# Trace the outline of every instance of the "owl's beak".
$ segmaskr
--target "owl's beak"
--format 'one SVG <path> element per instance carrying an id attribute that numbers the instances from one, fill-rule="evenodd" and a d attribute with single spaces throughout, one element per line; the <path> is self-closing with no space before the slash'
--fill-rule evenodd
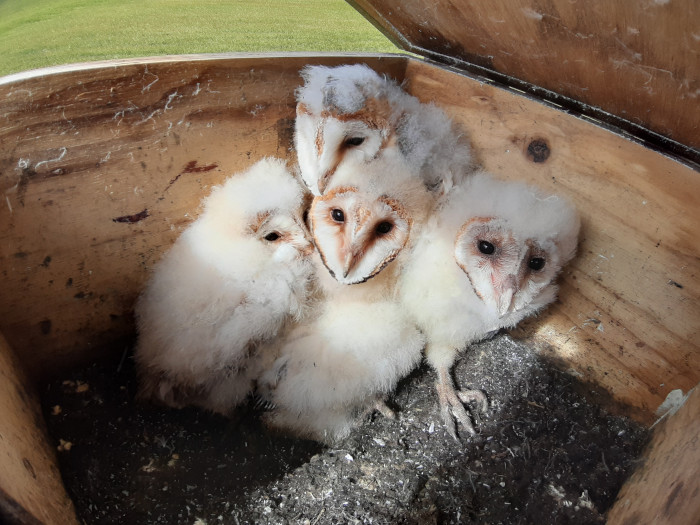
<path id="1" fill-rule="evenodd" d="M 330 172 L 326 170 L 319 178 L 317 182 L 317 186 L 319 194 L 323 195 L 330 179 Z"/>
<path id="2" fill-rule="evenodd" d="M 358 258 L 357 254 L 354 250 L 350 249 L 346 254 L 344 259 L 343 266 L 343 278 L 347 278 L 347 276 L 352 270 L 358 262 Z"/>
<path id="3" fill-rule="evenodd" d="M 518 289 L 518 282 L 515 275 L 509 275 L 496 286 L 496 291 L 498 299 L 497 306 L 500 318 L 511 312 L 514 304 L 515 295 Z"/>
<path id="4" fill-rule="evenodd" d="M 343 277 L 347 278 L 348 275 L 362 258 L 365 251 L 367 239 L 367 229 L 371 215 L 371 211 L 364 207 L 358 207 L 355 211 L 354 221 L 347 225 L 348 238 L 347 245 L 347 250 L 344 255 L 343 262 Z"/>

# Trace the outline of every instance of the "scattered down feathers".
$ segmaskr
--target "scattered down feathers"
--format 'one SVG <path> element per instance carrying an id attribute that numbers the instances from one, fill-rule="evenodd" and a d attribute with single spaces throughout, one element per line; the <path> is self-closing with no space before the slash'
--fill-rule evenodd
<path id="1" fill-rule="evenodd" d="M 141 396 L 176 407 L 195 405 L 226 415 L 251 391 L 260 357 L 257 352 L 258 345 L 275 337 L 288 320 L 302 318 L 306 308 L 313 271 L 309 258 L 312 247 L 301 218 L 304 201 L 304 190 L 287 170 L 283 161 L 265 158 L 243 173 L 231 177 L 223 185 L 216 187 L 204 202 L 203 212 L 182 234 L 155 267 L 150 281 L 135 305 L 139 336 L 135 355 L 141 382 Z"/>
<path id="2" fill-rule="evenodd" d="M 295 146 L 302 178 L 314 195 L 323 195 L 340 165 L 347 161 L 359 162 L 371 162 L 387 149 L 396 150 L 430 190 L 439 194 L 447 192 L 471 169 L 471 149 L 463 133 L 445 113 L 433 104 L 425 104 L 407 93 L 394 81 L 379 75 L 366 65 L 357 64 L 336 67 L 308 66 L 301 71 L 305 84 L 297 90 L 297 117 L 295 125 Z"/>
<path id="3" fill-rule="evenodd" d="M 481 171 L 472 176 L 443 199 L 434 214 L 423 229 L 401 277 L 399 286 L 402 303 L 427 338 L 426 359 L 438 374 L 438 393 L 447 429 L 455 436 L 454 424 L 448 410 L 448 406 L 460 423 L 473 433 L 473 428 L 452 386 L 450 370 L 461 350 L 496 330 L 516 325 L 520 320 L 537 312 L 556 298 L 557 288 L 555 280 L 562 267 L 574 256 L 579 228 L 579 220 L 574 208 L 564 199 L 546 194 L 524 183 L 500 181 Z M 485 407 L 485 398 L 474 391 L 467 391 L 460 397 L 478 401 Z"/>

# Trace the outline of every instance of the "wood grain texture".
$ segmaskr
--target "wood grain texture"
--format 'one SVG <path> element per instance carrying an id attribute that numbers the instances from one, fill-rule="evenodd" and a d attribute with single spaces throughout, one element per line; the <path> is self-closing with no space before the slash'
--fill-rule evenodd
<path id="1" fill-rule="evenodd" d="M 264 156 L 290 157 L 295 109 L 294 88 L 301 83 L 299 68 L 316 60 L 306 57 L 280 59 L 264 56 L 231 59 L 200 56 L 83 65 L 15 75 L 0 82 L 0 275 L 4 281 L 0 305 L 0 327 L 33 378 L 41 379 L 103 355 L 118 346 L 121 351 L 133 333 L 132 308 L 151 267 L 187 224 L 197 216 L 199 203 L 212 186 Z M 406 61 L 398 57 L 363 58 L 379 70 L 401 77 Z M 348 57 L 323 57 L 320 61 L 332 65 L 359 60 Z"/>
<path id="2" fill-rule="evenodd" d="M 405 71 L 409 90 L 424 101 L 435 101 L 462 124 L 485 168 L 504 178 L 523 180 L 571 198 L 581 212 L 583 225 L 578 256 L 562 275 L 560 301 L 533 323 L 526 323 L 521 331 L 549 353 L 564 360 L 575 374 L 610 391 L 616 399 L 639 410 L 637 416 L 645 422 L 653 421 L 653 413 L 671 389 L 690 390 L 700 379 L 700 243 L 700 174 L 683 165 L 584 120 L 578 119 L 529 99 L 412 59 Z"/>
<path id="3" fill-rule="evenodd" d="M 456 58 L 524 81 L 614 114 L 693 148 L 700 148 L 700 114 L 697 110 L 700 93 L 700 4 L 693 0 L 634 0 L 619 2 L 600 0 L 508 0 L 500 2 L 476 2 L 464 0 L 441 0 L 437 3 L 418 0 L 352 0 L 354 4 L 397 42 L 410 51 L 426 56 Z"/>
<path id="4" fill-rule="evenodd" d="M 47 438 L 38 400 L 5 339 L 0 334 L 0 522 L 10 524 L 74 525 L 78 523 L 73 506 L 63 487 L 54 451 Z"/>
<path id="5" fill-rule="evenodd" d="M 700 478 L 697 473 L 700 462 L 700 388 L 695 387 L 681 408 L 656 428 L 651 442 L 644 452 L 644 461 L 627 481 L 621 490 L 613 507 L 609 512 L 607 523 L 613 525 L 694 525 L 700 522 Z"/>

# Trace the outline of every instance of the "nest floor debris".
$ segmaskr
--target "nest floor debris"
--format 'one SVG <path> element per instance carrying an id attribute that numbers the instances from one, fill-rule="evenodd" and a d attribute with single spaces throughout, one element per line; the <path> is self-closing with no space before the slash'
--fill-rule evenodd
<path id="1" fill-rule="evenodd" d="M 357 524 L 439 524 L 602 523 L 624 480 L 631 473 L 650 432 L 630 419 L 608 413 L 596 400 L 601 395 L 539 357 L 531 348 L 504 335 L 471 347 L 454 370 L 458 387 L 483 389 L 490 399 L 491 408 L 476 424 L 479 434 L 455 441 L 443 430 L 434 389 L 434 374 L 423 366 L 402 382 L 390 403 L 399 411 L 397 421 L 375 414 L 334 448 L 266 431 L 253 404 L 243 407 L 233 420 L 191 409 L 172 410 L 135 402 L 136 378 L 130 358 L 119 363 L 95 364 L 47 385 L 42 396 L 44 414 L 58 453 L 63 478 L 81 520 L 88 524 L 175 524 L 198 525 L 260 523 Z"/>

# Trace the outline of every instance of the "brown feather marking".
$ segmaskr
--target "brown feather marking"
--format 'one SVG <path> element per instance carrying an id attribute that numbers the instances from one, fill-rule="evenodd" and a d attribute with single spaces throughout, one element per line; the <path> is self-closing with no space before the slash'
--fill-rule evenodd
<path id="1" fill-rule="evenodd" d="M 467 277 L 472 289 L 477 296 L 480 300 L 484 301 L 484 297 L 482 295 L 476 288 L 468 272 L 460 265 L 460 266 L 464 272 Z"/>
<path id="2" fill-rule="evenodd" d="M 310 231 L 314 246 L 318 252 L 324 265 L 328 270 L 331 275 L 335 277 L 335 272 L 330 268 L 325 254 L 316 239 L 317 226 L 317 210 L 320 203 L 324 203 L 337 197 L 341 196 L 345 193 L 356 193 L 358 188 L 350 186 L 340 186 L 323 195 L 314 197 L 311 204 L 308 216 Z M 328 219 L 329 215 L 325 212 L 322 219 L 337 227 L 338 223 Z M 345 237 L 343 234 L 342 238 L 341 249 L 345 247 Z"/>
<path id="3" fill-rule="evenodd" d="M 364 107 L 358 111 L 351 113 L 346 113 L 342 114 L 328 110 L 324 110 L 321 115 L 327 117 L 332 117 L 342 122 L 353 121 L 359 121 L 363 122 L 373 129 L 392 128 L 392 120 L 396 120 L 396 118 L 392 119 L 392 106 L 384 96 L 380 98 L 367 98 Z"/>
<path id="4" fill-rule="evenodd" d="M 249 229 L 253 234 L 257 233 L 270 216 L 272 211 L 265 211 L 257 214 L 253 222 L 249 225 Z"/>
<path id="5" fill-rule="evenodd" d="M 407 223 L 408 229 L 407 227 L 406 237 L 403 243 L 396 251 L 392 258 L 380 265 L 380 270 L 388 264 L 405 246 L 409 238 L 412 225 L 412 218 L 402 205 L 396 200 L 385 195 L 381 195 L 379 200 L 389 206 L 392 211 Z M 396 229 L 393 229 L 390 233 L 380 236 L 373 230 L 368 241 L 364 247 L 361 253 L 363 255 L 373 247 L 379 239 L 396 238 Z M 381 221 L 377 221 L 375 225 Z"/>
<path id="6" fill-rule="evenodd" d="M 456 257 L 456 253 L 459 246 L 459 241 L 466 233 L 467 229 L 476 223 L 485 224 L 494 219 L 493 217 L 474 217 L 463 224 L 455 237 L 454 247 L 455 255 L 455 261 L 467 277 L 471 287 L 475 294 L 480 300 L 484 301 L 484 297 L 482 295 L 476 288 L 470 275 L 466 268 Z"/>
<path id="7" fill-rule="evenodd" d="M 378 199 L 388 205 L 402 220 L 406 221 L 408 228 L 403 243 L 397 248 L 391 251 L 365 280 L 365 281 L 373 277 L 382 271 L 386 266 L 392 262 L 406 245 L 410 236 L 410 232 L 412 227 L 412 218 L 405 208 L 396 200 L 385 195 L 383 195 Z M 364 249 L 367 250 L 378 240 L 378 236 L 374 235 L 367 247 Z M 388 234 L 392 236 L 396 234 Z"/>
<path id="8" fill-rule="evenodd" d="M 379 200 L 383 202 L 391 208 L 399 217 L 407 222 L 409 227 L 409 233 L 412 226 L 412 218 L 406 209 L 401 205 L 399 201 L 390 197 L 386 195 L 380 195 Z"/>
<path id="9" fill-rule="evenodd" d="M 317 201 L 318 202 L 330 200 L 345 193 L 355 193 L 359 191 L 357 187 L 351 186 L 340 186 L 333 189 L 327 193 L 321 196 L 315 197 L 312 203 L 312 210 Z"/>
<path id="10" fill-rule="evenodd" d="M 324 128 L 321 126 L 319 126 L 316 131 L 315 139 L 314 142 L 317 154 L 319 157 L 322 155 L 323 149 L 323 145 L 324 145 L 322 136 L 321 131 Z"/>

